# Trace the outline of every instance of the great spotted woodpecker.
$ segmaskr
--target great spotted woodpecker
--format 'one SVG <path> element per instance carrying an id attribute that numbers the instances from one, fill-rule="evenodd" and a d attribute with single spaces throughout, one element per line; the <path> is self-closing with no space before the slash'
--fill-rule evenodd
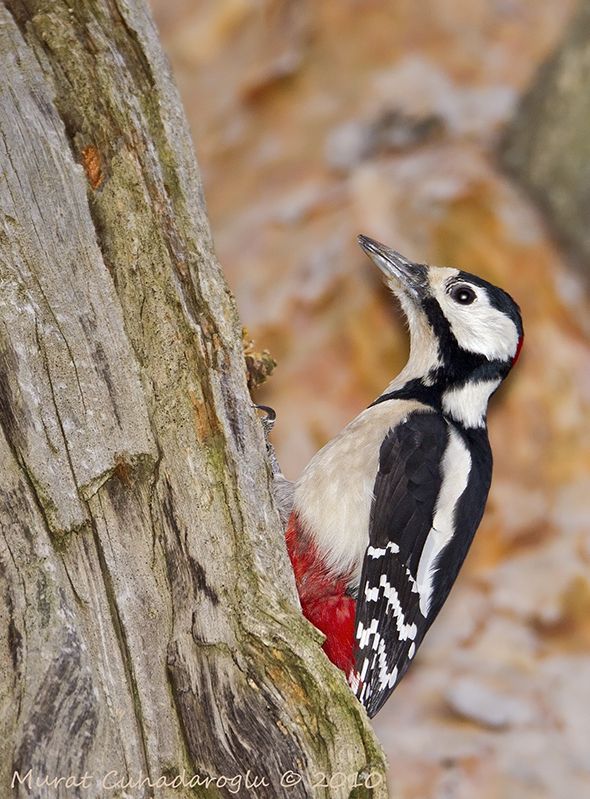
<path id="1" fill-rule="evenodd" d="M 333 663 L 345 672 L 353 690 L 372 718 L 399 682 L 444 603 L 463 562 L 483 514 L 491 480 L 492 457 L 485 423 L 488 401 L 517 360 L 524 337 L 519 307 L 505 291 L 474 275 L 452 268 L 440 268 L 410 262 L 398 253 L 363 235 L 358 243 L 384 273 L 386 282 L 399 300 L 409 323 L 411 343 L 408 363 L 383 393 L 314 456 L 291 490 L 275 464 L 275 478 L 283 509 L 293 501 L 285 535 L 304 615 L 327 636 L 323 648 Z"/>

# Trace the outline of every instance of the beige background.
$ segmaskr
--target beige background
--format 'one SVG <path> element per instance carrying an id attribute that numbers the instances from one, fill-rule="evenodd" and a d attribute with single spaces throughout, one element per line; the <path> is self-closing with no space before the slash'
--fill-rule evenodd
<path id="1" fill-rule="evenodd" d="M 390 758 L 392 795 L 410 799 L 581 799 L 590 796 L 590 449 L 589 445 L 590 353 L 588 305 L 579 280 L 553 242 L 538 211 L 501 170 L 495 153 L 499 137 L 539 64 L 559 41 L 573 8 L 573 0 L 389 0 L 153 0 L 155 15 L 186 106 L 203 175 L 217 251 L 245 322 L 260 348 L 269 348 L 280 364 L 258 400 L 274 405 L 278 413 L 275 441 L 284 472 L 295 478 L 314 451 L 375 397 L 402 365 L 408 346 L 403 321 L 373 267 L 354 243 L 359 231 L 378 238 L 412 258 L 471 270 L 508 289 L 522 305 L 527 336 L 522 361 L 494 402 L 489 425 L 496 467 L 488 510 L 459 583 L 408 675 L 374 725 Z"/>

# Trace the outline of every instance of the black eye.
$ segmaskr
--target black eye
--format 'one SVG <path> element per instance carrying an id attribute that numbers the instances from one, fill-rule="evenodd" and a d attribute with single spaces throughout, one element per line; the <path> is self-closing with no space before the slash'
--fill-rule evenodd
<path id="1" fill-rule="evenodd" d="M 453 287 L 450 293 L 453 300 L 462 305 L 468 305 L 474 302 L 477 296 L 474 290 L 465 285 Z"/>

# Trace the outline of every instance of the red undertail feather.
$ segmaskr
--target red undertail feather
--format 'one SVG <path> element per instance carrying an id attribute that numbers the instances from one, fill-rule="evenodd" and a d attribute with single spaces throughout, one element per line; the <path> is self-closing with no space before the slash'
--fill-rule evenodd
<path id="1" fill-rule="evenodd" d="M 520 356 L 522 348 L 524 341 L 524 334 L 521 334 L 521 335 L 518 342 L 516 351 L 512 361 L 512 366 L 514 366 L 518 360 Z"/>
<path id="2" fill-rule="evenodd" d="M 348 676 L 354 667 L 354 628 L 356 605 L 355 599 L 345 593 L 347 587 L 345 579 L 335 580 L 333 575 L 328 574 L 315 547 L 303 530 L 296 513 L 291 513 L 286 533 L 286 542 L 294 573 L 303 613 L 308 620 L 327 636 L 323 648 L 329 659 Z"/>

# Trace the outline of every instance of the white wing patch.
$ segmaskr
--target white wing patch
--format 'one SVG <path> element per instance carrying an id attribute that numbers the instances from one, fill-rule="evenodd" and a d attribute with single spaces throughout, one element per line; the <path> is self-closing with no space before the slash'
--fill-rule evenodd
<path id="1" fill-rule="evenodd" d="M 436 505 L 432 526 L 425 542 L 418 566 L 416 582 L 420 596 L 420 610 L 425 618 L 428 614 L 431 603 L 434 577 L 436 573 L 438 557 L 449 542 L 455 532 L 454 521 L 455 510 L 457 502 L 467 487 L 471 465 L 471 456 L 461 436 L 453 427 L 449 427 L 449 440 L 442 462 L 442 482 Z"/>
<path id="2" fill-rule="evenodd" d="M 412 587 L 411 589 L 412 593 L 416 593 L 419 592 L 419 589 L 416 581 L 410 571 L 407 567 L 405 572 Z"/>
<path id="3" fill-rule="evenodd" d="M 394 553 L 399 553 L 399 546 L 394 542 L 388 542 L 385 548 L 381 548 L 370 546 L 367 548 L 366 555 L 374 559 L 382 557 L 386 555 L 388 550 Z"/>

